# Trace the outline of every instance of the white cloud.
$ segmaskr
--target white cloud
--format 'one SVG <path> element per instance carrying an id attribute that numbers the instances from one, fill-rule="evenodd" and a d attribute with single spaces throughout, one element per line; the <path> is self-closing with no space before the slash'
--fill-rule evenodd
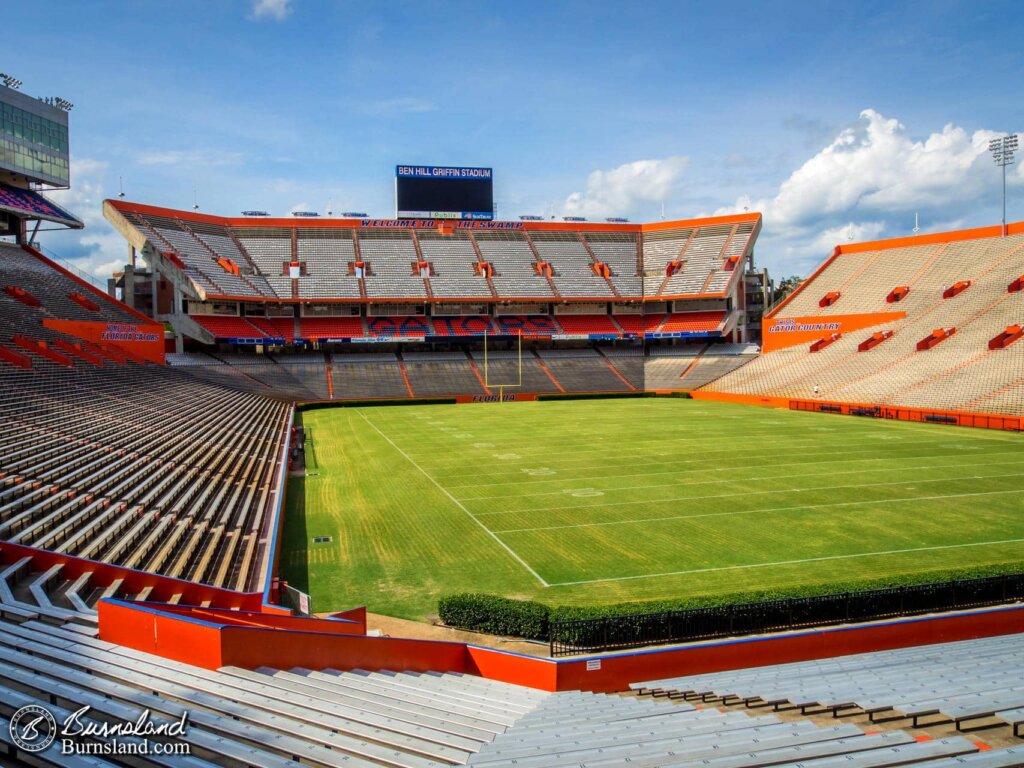
<path id="1" fill-rule="evenodd" d="M 284 20 L 292 11 L 291 4 L 291 0 L 253 0 L 252 5 L 252 18 L 256 19 L 267 18 L 279 21 Z"/>
<path id="2" fill-rule="evenodd" d="M 120 270 L 127 261 L 127 244 L 123 237 L 114 230 L 102 215 L 102 203 L 104 196 L 102 179 L 108 168 L 107 163 L 87 158 L 71 158 L 72 189 L 49 192 L 47 196 L 83 221 L 86 229 L 60 232 L 48 232 L 41 236 L 43 246 L 58 256 L 71 262 L 75 267 L 104 280 L 116 270 Z"/>
<path id="3" fill-rule="evenodd" d="M 136 158 L 137 164 L 145 166 L 183 166 L 190 170 L 197 167 L 212 166 L 239 165 L 242 161 L 244 156 L 238 152 L 227 152 L 211 150 L 153 150 L 140 153 Z"/>
<path id="4" fill-rule="evenodd" d="M 392 99 L 383 100 L 360 105 L 358 111 L 371 116 L 394 116 L 404 114 L 415 114 L 436 111 L 437 107 L 434 103 L 423 99 L 411 97 L 400 97 Z"/>
<path id="5" fill-rule="evenodd" d="M 782 261 L 784 271 L 805 270 L 828 255 L 835 245 L 852 240 L 857 241 L 909 234 L 917 211 L 921 214 L 922 231 L 939 231 L 991 202 L 997 193 L 997 174 L 988 151 L 988 141 L 999 133 L 982 129 L 971 132 L 951 123 L 921 139 L 913 139 L 899 120 L 888 118 L 873 109 L 865 109 L 857 125 L 840 131 L 831 141 L 784 180 L 774 196 L 755 200 L 745 196 L 714 212 L 721 215 L 748 209 L 763 212 L 765 221 L 760 252 L 770 252 L 771 261 Z M 1016 175 L 1008 175 L 1008 182 L 1015 185 L 1024 180 L 1019 168 Z"/>
<path id="6" fill-rule="evenodd" d="M 562 207 L 562 215 L 593 216 L 621 216 L 633 213 L 643 204 L 664 202 L 677 185 L 689 164 L 689 157 L 674 156 L 662 159 L 642 160 L 626 163 L 608 171 L 597 170 L 588 175 L 585 192 L 574 192 L 567 197 Z"/>

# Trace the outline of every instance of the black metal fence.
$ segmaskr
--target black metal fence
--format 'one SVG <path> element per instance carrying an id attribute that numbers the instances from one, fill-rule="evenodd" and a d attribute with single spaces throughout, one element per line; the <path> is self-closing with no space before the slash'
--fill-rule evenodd
<path id="1" fill-rule="evenodd" d="M 996 605 L 1024 600 L 1024 574 L 1007 575 L 839 594 L 683 610 L 569 621 L 552 621 L 549 626 L 551 656 L 559 656 L 796 629 L 809 627 L 864 622 L 881 619 Z"/>

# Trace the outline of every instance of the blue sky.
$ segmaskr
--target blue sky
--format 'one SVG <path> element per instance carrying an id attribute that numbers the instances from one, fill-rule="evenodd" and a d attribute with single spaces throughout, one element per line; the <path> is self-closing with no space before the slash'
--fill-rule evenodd
<path id="1" fill-rule="evenodd" d="M 128 200 L 190 209 L 194 192 L 203 211 L 227 215 L 255 207 L 283 215 L 294 209 L 364 210 L 378 216 L 393 216 L 393 169 L 397 162 L 494 166 L 499 216 L 576 214 L 650 220 L 681 217 L 749 209 L 766 214 L 757 258 L 777 275 L 808 272 L 837 242 L 910 234 L 918 211 L 922 231 L 995 223 L 999 220 L 999 176 L 985 148 L 992 134 L 1024 130 L 1024 17 L 1015 3 L 755 2 L 606 4 L 594 2 L 329 2 L 325 0 L 77 1 L 13 4 L 3 10 L 8 28 L 26 32 L 25 56 L 4 56 L 0 68 L 22 79 L 29 95 L 60 95 L 72 101 L 72 190 L 55 196 L 88 221 L 86 232 L 49 236 L 50 249 L 101 275 L 124 263 L 124 242 L 101 220 L 100 201 L 117 194 L 121 177 Z M 1024 219 L 1024 164 L 1010 173 L 1008 218 Z"/>

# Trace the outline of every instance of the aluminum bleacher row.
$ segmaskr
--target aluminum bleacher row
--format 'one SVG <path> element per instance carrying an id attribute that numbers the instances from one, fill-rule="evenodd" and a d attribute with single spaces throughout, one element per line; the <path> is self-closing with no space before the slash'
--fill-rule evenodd
<path id="1" fill-rule="evenodd" d="M 635 226 L 617 231 L 526 229 L 472 229 L 444 230 L 366 226 L 318 221 L 315 226 L 266 226 L 166 209 L 156 209 L 110 200 L 108 204 L 161 253 L 174 255 L 184 273 L 207 298 L 401 300 L 421 299 L 532 300 L 721 296 L 727 292 L 751 251 L 759 229 L 759 218 L 723 223 L 713 220 L 671 223 L 641 235 Z M 287 269 L 290 262 L 299 263 L 302 274 L 293 281 Z"/>
<path id="2" fill-rule="evenodd" d="M 933 768 L 1004 768 L 1024 764 L 1024 750 L 1015 747 L 982 751 L 982 746 L 961 736 L 924 740 L 900 730 L 867 733 L 852 723 L 818 724 L 685 702 L 570 691 L 551 693 L 466 675 L 354 669 L 200 668 L 98 639 L 93 601 L 103 596 L 82 578 L 71 584 L 26 568 L 18 584 L 5 574 L 0 589 L 0 757 L 32 760 L 37 765 L 109 765 L 103 759 L 75 761 L 55 747 L 34 755 L 18 751 L 4 726 L 22 705 L 43 702 L 59 721 L 87 706 L 81 722 L 96 725 L 138 720 L 145 710 L 155 725 L 187 719 L 188 757 L 135 756 L 132 765 L 232 765 L 399 766 L 414 768 L 453 765 L 538 768 L 563 766 L 676 765 L 740 768 L 763 766 L 882 768 L 913 763 Z"/>
<path id="3" fill-rule="evenodd" d="M 905 311 L 904 319 L 886 320 L 842 336 L 815 353 L 808 342 L 773 351 L 708 387 L 713 391 L 807 399 L 818 386 L 822 400 L 1024 415 L 1024 343 L 990 349 L 989 342 L 1024 322 L 1024 292 L 1011 290 L 1024 272 L 1024 234 L 990 237 L 841 253 L 774 314 L 778 318 L 835 317 Z M 919 345 L 937 329 L 949 335 L 931 348 L 920 350 Z M 860 352 L 860 345 L 877 332 L 889 337 L 872 348 Z"/>
<path id="4" fill-rule="evenodd" d="M 600 348 L 532 350 L 490 350 L 486 362 L 482 350 L 414 351 L 346 354 L 317 352 L 285 354 L 192 353 L 168 355 L 168 364 L 194 378 L 286 401 L 376 398 L 392 398 L 495 394 L 504 386 L 531 393 L 616 392 L 695 389 L 752 361 L 757 355 L 755 346 L 716 344 L 699 347 L 671 347 L 651 349 L 649 358 L 640 348 Z"/>
<path id="5" fill-rule="evenodd" d="M 995 637 L 900 649 L 787 664 L 645 682 L 632 685 L 635 690 L 690 700 L 707 700 L 711 697 L 742 702 L 750 706 L 788 706 L 847 714 L 858 709 L 871 719 L 906 720 L 914 727 L 943 722 L 953 722 L 960 731 L 1002 725 L 1011 727 L 1015 736 L 1024 736 L 1024 685 L 1018 675 L 1024 663 L 1024 634 Z"/>
<path id="6" fill-rule="evenodd" d="M 84 346 L 41 324 L 49 317 L 139 322 L 125 307 L 93 293 L 92 309 L 66 298 L 82 286 L 23 249 L 2 245 L 3 281 L 14 281 L 40 304 L 32 307 L 6 292 L 0 292 L 0 346 L 15 351 L 27 368 L 5 360 L 0 367 L 0 539 L 188 579 L 243 589 L 253 586 L 264 550 L 263 529 L 280 491 L 277 480 L 290 411 L 289 404 L 242 391 L 237 382 L 205 383 L 174 369 L 134 360 L 99 345 Z M 49 343 L 46 349 L 10 344 L 15 339 Z M 58 352 L 62 342 L 75 351 Z"/>

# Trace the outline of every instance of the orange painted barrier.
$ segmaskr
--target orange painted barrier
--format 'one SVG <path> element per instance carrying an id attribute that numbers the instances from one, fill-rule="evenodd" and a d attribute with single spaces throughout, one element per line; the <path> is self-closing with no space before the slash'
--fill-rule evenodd
<path id="1" fill-rule="evenodd" d="M 956 333 L 956 327 L 950 327 L 948 328 L 942 328 L 933 330 L 933 332 L 917 343 L 916 347 L 917 351 L 926 351 L 934 347 Z"/>
<path id="2" fill-rule="evenodd" d="M 12 337 L 12 342 L 16 345 L 32 353 L 48 359 L 58 364 L 69 368 L 74 366 L 74 362 L 71 358 L 48 347 L 46 343 L 42 341 L 30 338 L 20 334 L 17 334 Z"/>
<path id="3" fill-rule="evenodd" d="M 0 346 L 0 359 L 17 367 L 28 370 L 32 370 L 32 363 L 31 358 L 23 354 L 2 346 Z"/>
<path id="4" fill-rule="evenodd" d="M 94 343 L 115 346 L 126 356 L 160 364 L 164 364 L 164 327 L 151 322 L 144 324 L 121 323 L 101 321 L 78 321 L 43 318 L 44 326 L 68 335 Z"/>
<path id="5" fill-rule="evenodd" d="M 858 351 L 861 352 L 869 351 L 893 336 L 893 332 L 890 330 L 874 333 L 858 345 Z"/>
<path id="6" fill-rule="evenodd" d="M 40 307 L 41 303 L 37 298 L 21 287 L 15 286 L 5 286 L 4 292 L 21 303 L 34 308 Z"/>
<path id="7" fill-rule="evenodd" d="M 1017 341 L 1024 336 L 1024 328 L 1019 324 L 1008 326 L 1003 333 L 999 334 L 988 342 L 988 349 L 992 350 L 1005 348 Z"/>
<path id="8" fill-rule="evenodd" d="M 903 406 L 840 402 L 817 400 L 791 400 L 788 407 L 792 410 L 810 411 L 843 415 L 865 416 L 893 420 L 933 423 L 1008 431 L 1020 431 L 1024 425 L 1024 420 L 1019 417 L 964 411 L 912 408 Z"/>
<path id="9" fill-rule="evenodd" d="M 78 305 L 92 312 L 99 312 L 99 306 L 94 302 L 79 292 L 69 292 L 69 298 Z"/>
<path id="10" fill-rule="evenodd" d="M 827 307 L 836 303 L 842 295 L 840 291 L 831 291 L 826 293 L 819 302 L 819 307 Z"/>
<path id="11" fill-rule="evenodd" d="M 873 326 L 893 322 L 907 317 L 905 312 L 883 312 L 862 314 L 805 316 L 784 318 L 772 318 L 763 320 L 762 346 L 765 353 L 806 343 L 812 343 L 822 338 L 823 334 L 837 333 L 844 335 Z"/>
<path id="12" fill-rule="evenodd" d="M 680 647 L 658 648 L 605 655 L 553 660 L 453 642 L 345 635 L 334 623 L 299 618 L 302 627 L 319 627 L 319 631 L 308 629 L 289 630 L 278 628 L 295 620 L 260 617 L 250 626 L 236 617 L 209 611 L 203 618 L 188 615 L 189 608 L 106 599 L 98 604 L 101 639 L 208 669 L 229 665 L 252 669 L 261 666 L 280 668 L 395 670 L 468 674 L 548 691 L 581 690 L 599 692 L 623 691 L 632 683 L 668 677 L 706 673 L 1024 632 L 1024 605 L 893 620 L 783 634 L 691 644 Z"/>
<path id="13" fill-rule="evenodd" d="M 961 293 L 972 285 L 972 281 L 968 280 L 961 280 L 944 290 L 943 295 L 943 299 L 950 299 Z"/>
<path id="14" fill-rule="evenodd" d="M 897 303 L 901 301 L 910 293 L 910 286 L 903 285 L 905 286 L 899 286 L 893 289 L 888 295 L 886 299 L 887 303 Z"/>
<path id="15" fill-rule="evenodd" d="M 815 353 L 838 341 L 842 336 L 842 334 L 836 333 L 828 337 L 822 338 L 810 345 L 809 352 Z"/>

